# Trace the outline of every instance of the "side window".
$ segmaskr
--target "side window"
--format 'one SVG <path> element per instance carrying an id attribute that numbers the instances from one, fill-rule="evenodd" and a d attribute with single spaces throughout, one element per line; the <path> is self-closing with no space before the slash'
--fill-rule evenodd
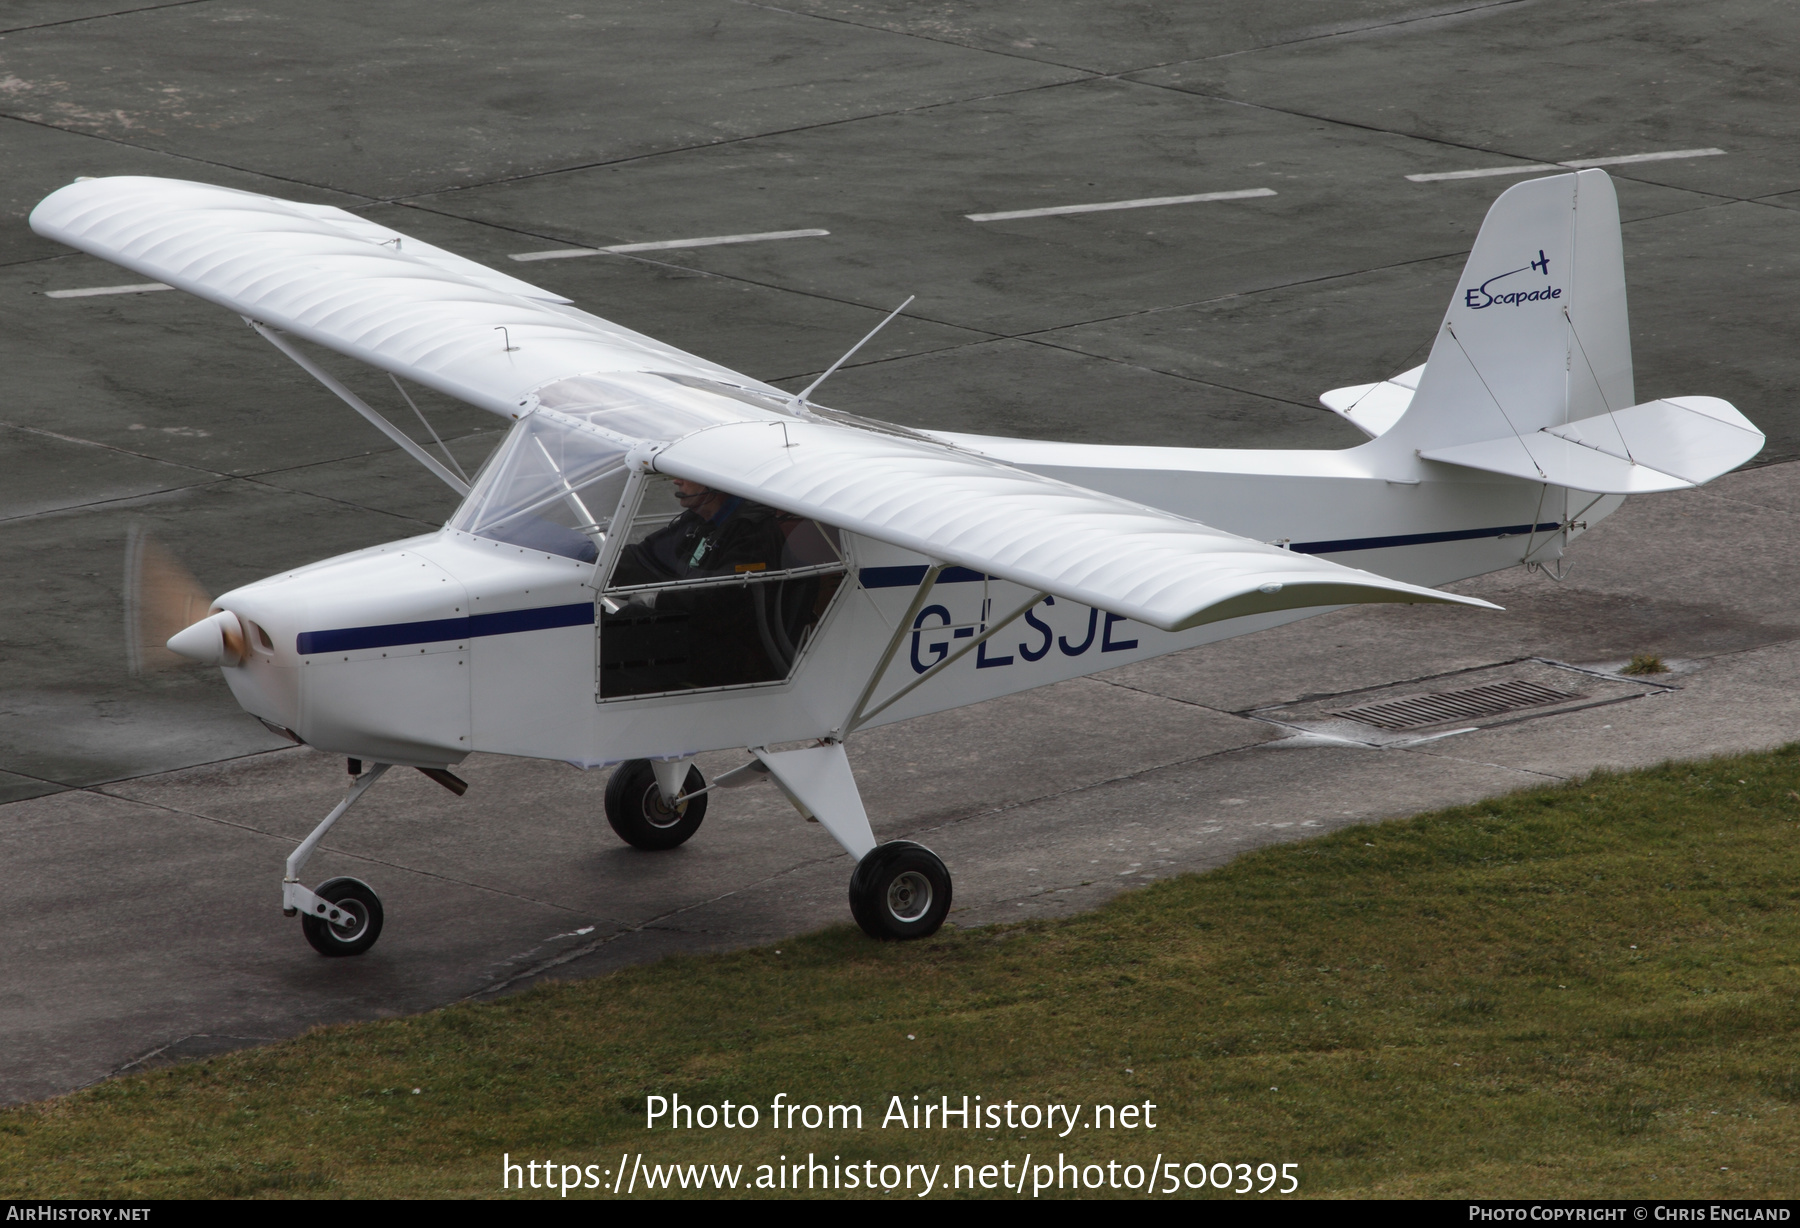
<path id="1" fill-rule="evenodd" d="M 598 698 L 605 699 L 783 681 L 790 675 L 841 583 L 845 568 L 836 529 L 747 500 L 658 477 L 644 481 L 644 497 L 630 521 L 629 535 L 603 591 L 599 621 Z"/>

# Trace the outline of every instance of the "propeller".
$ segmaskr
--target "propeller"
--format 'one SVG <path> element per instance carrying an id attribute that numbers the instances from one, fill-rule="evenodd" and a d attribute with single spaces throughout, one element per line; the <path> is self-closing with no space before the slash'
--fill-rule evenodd
<path id="1" fill-rule="evenodd" d="M 133 524 L 128 533 L 124 578 L 126 643 L 129 673 L 135 677 L 193 663 L 219 665 L 236 664 L 244 655 L 243 629 L 234 614 L 216 610 L 208 593 L 174 555 L 143 528 Z"/>

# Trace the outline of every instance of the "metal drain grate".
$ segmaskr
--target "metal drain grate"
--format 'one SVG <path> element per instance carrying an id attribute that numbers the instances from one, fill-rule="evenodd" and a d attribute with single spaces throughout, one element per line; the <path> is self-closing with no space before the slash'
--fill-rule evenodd
<path id="1" fill-rule="evenodd" d="M 1367 705 L 1336 712 L 1332 715 L 1391 730 L 1401 730 L 1435 724 L 1493 715 L 1513 710 L 1579 699 L 1580 695 L 1525 681 L 1516 680 L 1471 688 Z"/>

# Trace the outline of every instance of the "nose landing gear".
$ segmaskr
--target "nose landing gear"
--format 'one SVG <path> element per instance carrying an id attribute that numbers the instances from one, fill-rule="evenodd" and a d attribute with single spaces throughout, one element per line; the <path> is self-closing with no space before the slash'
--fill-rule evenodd
<path id="1" fill-rule="evenodd" d="M 380 934 L 384 919 L 382 906 L 376 893 L 365 883 L 354 878 L 341 877 L 328 880 L 314 892 L 321 903 L 315 906 L 315 912 L 303 916 L 301 922 L 304 935 L 311 946 L 324 956 L 348 956 L 361 954 L 373 946 Z"/>
<path id="2" fill-rule="evenodd" d="M 365 882 L 345 877 L 329 879 L 314 892 L 299 882 L 299 874 L 326 833 L 391 766 L 377 763 L 357 774 L 345 797 L 288 858 L 283 887 L 283 909 L 285 916 L 301 915 L 303 934 L 316 951 L 325 956 L 356 956 L 371 948 L 381 933 L 384 917 L 379 897 Z M 360 762 L 351 760 L 353 768 L 360 769 Z"/>

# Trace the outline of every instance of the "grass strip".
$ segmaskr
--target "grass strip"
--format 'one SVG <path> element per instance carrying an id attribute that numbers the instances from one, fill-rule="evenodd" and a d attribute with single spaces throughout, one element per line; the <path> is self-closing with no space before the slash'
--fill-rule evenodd
<path id="1" fill-rule="evenodd" d="M 934 1197 L 969 1193 L 980 1165 L 1032 1163 L 1123 1164 L 1250 1164 L 1295 1164 L 1303 1196 L 1792 1197 L 1800 1164 L 1796 851 L 1800 851 L 1800 746 L 1780 750 L 1589 779 L 1259 851 L 1212 873 L 1171 878 L 1073 919 L 943 933 L 919 944 L 876 945 L 846 926 L 730 956 L 687 957 L 407 1019 L 317 1029 L 287 1043 L 117 1079 L 65 1097 L 0 1112 L 0 1197 L 500 1196 L 502 1160 L 588 1166 L 607 1184 L 620 1164 L 742 1164 L 739 1197 L 781 1158 L 847 1165 L 939 1166 Z M 1078 1128 L 925 1129 L 880 1125 L 895 1095 L 903 1107 L 962 1098 L 1082 1106 Z M 759 1105 L 757 1129 L 645 1129 L 646 1097 L 679 1095 L 685 1104 Z M 768 1107 L 780 1092 L 789 1104 L 862 1105 L 863 1128 L 772 1128 Z M 1089 1106 L 1147 1103 L 1157 1128 L 1093 1128 Z M 1210 1186 L 1183 1196 L 1238 1197 Z"/>

